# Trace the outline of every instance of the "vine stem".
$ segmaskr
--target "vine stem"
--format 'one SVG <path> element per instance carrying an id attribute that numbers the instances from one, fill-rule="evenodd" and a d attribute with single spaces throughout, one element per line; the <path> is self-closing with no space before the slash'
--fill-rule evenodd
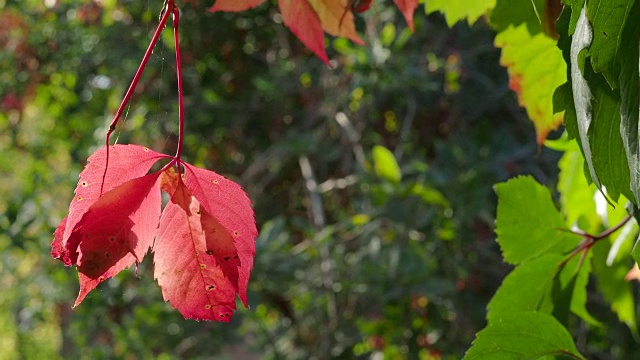
<path id="1" fill-rule="evenodd" d="M 175 6 L 173 6 L 173 15 L 174 37 L 176 61 L 177 82 L 178 92 L 179 118 L 179 124 L 178 143 L 175 157 L 178 175 L 182 172 L 180 168 L 181 162 L 180 158 L 182 150 L 184 135 L 184 109 L 183 92 L 182 79 L 181 60 L 179 40 L 179 9 Z M 171 1 L 171 6 L 173 5 L 173 1 Z"/>
<path id="2" fill-rule="evenodd" d="M 570 232 L 583 237 L 583 239 L 578 245 L 559 265 L 559 267 L 563 267 L 566 263 L 576 255 L 582 251 L 583 253 L 580 260 L 579 264 L 580 266 L 583 262 L 589 249 L 598 241 L 606 238 L 624 226 L 632 217 L 632 215 L 628 214 L 616 225 L 596 235 L 592 235 L 588 233 L 581 231 L 570 231 Z"/>
<path id="3" fill-rule="evenodd" d="M 107 133 L 105 142 L 106 148 L 106 162 L 102 180 L 100 194 L 102 194 L 107 171 L 109 163 L 109 148 L 110 136 L 114 131 L 119 120 L 126 105 L 129 101 L 136 86 L 141 76 L 153 50 L 166 23 L 169 17 L 174 11 L 167 11 L 167 6 L 170 10 L 175 8 L 173 0 L 169 0 L 165 5 L 162 16 L 142 60 L 126 93 L 110 125 Z"/>

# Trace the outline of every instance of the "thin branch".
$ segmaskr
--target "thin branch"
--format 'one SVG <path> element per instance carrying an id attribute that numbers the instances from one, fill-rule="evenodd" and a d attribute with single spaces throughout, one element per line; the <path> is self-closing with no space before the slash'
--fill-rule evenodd
<path id="1" fill-rule="evenodd" d="M 177 148 L 175 158 L 177 162 L 177 170 L 179 175 L 181 171 L 180 166 L 180 159 L 182 150 L 184 135 L 184 110 L 183 91 L 182 78 L 181 61 L 179 39 L 179 9 L 174 5 L 173 10 L 174 40 L 175 45 L 176 65 L 179 108 L 179 135 Z"/>

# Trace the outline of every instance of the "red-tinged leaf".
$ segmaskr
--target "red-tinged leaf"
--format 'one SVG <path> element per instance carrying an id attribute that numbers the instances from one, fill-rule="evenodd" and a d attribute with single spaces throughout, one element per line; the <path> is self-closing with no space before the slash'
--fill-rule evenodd
<path id="1" fill-rule="evenodd" d="M 70 236 L 68 245 L 78 244 L 77 265 L 80 281 L 80 291 L 74 306 L 79 305 L 88 293 L 92 290 L 101 282 L 114 276 L 127 267 L 140 262 L 153 243 L 160 216 L 161 206 L 160 190 L 156 187 L 160 171 L 140 178 L 133 179 L 107 192 L 89 208 Z M 76 250 L 68 247 L 68 252 Z"/>
<path id="2" fill-rule="evenodd" d="M 329 60 L 325 51 L 324 36 L 322 26 L 317 14 L 310 5 L 306 1 L 294 0 L 278 0 L 279 8 L 284 20 L 284 23 L 303 44 L 317 55 L 322 60 L 328 64 Z"/>
<path id="3" fill-rule="evenodd" d="M 58 259 L 63 262 L 67 266 L 73 265 L 70 258 L 69 259 L 68 253 L 64 247 L 63 248 L 62 240 L 66 225 L 67 217 L 64 217 L 56 229 L 54 233 L 54 240 L 52 243 L 52 249 L 51 254 L 53 258 Z"/>
<path id="4" fill-rule="evenodd" d="M 232 257 L 233 250 L 215 243 L 228 244 L 225 240 L 228 236 L 215 220 L 190 192 L 182 181 L 178 179 L 170 201 L 164 209 L 154 248 L 155 277 L 162 289 L 163 298 L 168 301 L 186 318 L 192 318 L 196 320 L 212 320 L 228 322 L 235 308 L 235 296 L 238 290 L 237 282 L 234 285 L 234 276 L 229 277 L 227 271 L 239 266 L 239 259 Z M 163 184 L 163 188 L 170 187 Z M 224 261 L 230 264 L 223 265 Z M 221 256 L 225 257 L 220 261 Z"/>
<path id="5" fill-rule="evenodd" d="M 413 20 L 414 14 L 415 9 L 419 6 L 419 0 L 394 0 L 394 2 L 399 9 L 402 13 L 411 31 L 414 31 L 414 24 Z"/>
<path id="6" fill-rule="evenodd" d="M 214 218 L 220 226 L 215 228 L 220 235 L 216 240 L 219 248 L 230 249 L 235 246 L 240 263 L 238 267 L 238 293 L 243 304 L 247 307 L 247 297 L 246 292 L 255 254 L 255 240 L 258 234 L 255 223 L 254 215 L 249 198 L 238 184 L 214 172 L 194 167 L 187 163 L 183 163 L 185 169 L 184 180 L 186 186 L 193 195 L 201 204 L 204 210 Z"/>
<path id="7" fill-rule="evenodd" d="M 333 36 L 347 38 L 360 45 L 364 45 L 364 43 L 357 33 L 355 27 L 353 12 L 344 10 L 349 8 L 349 0 L 306 0 L 316 13 L 320 21 L 325 32 Z"/>
<path id="8" fill-rule="evenodd" d="M 216 0 L 215 4 L 208 10 L 214 12 L 218 11 L 233 12 L 238 12 L 250 9 L 258 6 L 265 2 L 265 0 Z"/>
<path id="9" fill-rule="evenodd" d="M 58 243 L 54 240 L 59 249 L 68 247 L 67 242 L 71 234 L 85 213 L 93 203 L 97 201 L 101 194 L 110 190 L 132 179 L 146 175 L 153 164 L 161 158 L 170 158 L 169 156 L 155 152 L 145 147 L 134 145 L 112 145 L 109 150 L 109 165 L 102 185 L 106 162 L 106 148 L 102 148 L 90 156 L 87 165 L 80 174 L 80 178 L 75 191 L 75 196 L 70 205 L 68 215 L 65 221 L 63 234 Z M 70 262 L 75 263 L 75 259 L 71 257 Z"/>
<path id="10" fill-rule="evenodd" d="M 556 41 L 541 33 L 531 36 L 525 23 L 515 27 L 511 26 L 497 34 L 494 45 L 502 49 L 500 63 L 507 68 L 510 79 L 510 87 L 517 95 L 519 104 L 526 109 L 528 116 L 535 125 L 537 142 L 541 146 L 549 132 L 558 128 L 564 118 L 562 113 L 553 114 L 553 94 L 556 88 L 566 82 L 566 65 L 562 57 L 562 52 L 556 47 Z"/>

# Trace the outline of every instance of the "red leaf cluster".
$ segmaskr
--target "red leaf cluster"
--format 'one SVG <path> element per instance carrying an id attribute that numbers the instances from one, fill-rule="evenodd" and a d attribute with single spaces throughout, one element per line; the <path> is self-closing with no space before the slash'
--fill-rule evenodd
<path id="1" fill-rule="evenodd" d="M 200 169 L 181 161 L 185 173 L 180 176 L 171 168 L 147 174 L 157 160 L 174 158 L 137 145 L 115 145 L 110 147 L 109 166 L 105 174 L 106 148 L 100 149 L 89 158 L 89 162 L 82 172 L 67 217 L 63 219 L 53 235 L 52 256 L 62 261 L 66 266 L 76 265 L 79 273 L 80 291 L 74 306 L 79 305 L 89 292 L 100 283 L 132 265 L 139 263 L 150 248 L 154 251 L 155 277 L 162 289 L 163 297 L 179 310 L 184 317 L 199 320 L 229 321 L 232 313 L 236 309 L 234 297 L 238 294 L 243 304 L 247 307 L 247 287 L 255 253 L 255 240 L 257 233 L 250 201 L 239 185 L 211 171 Z M 161 190 L 170 195 L 170 201 L 161 212 Z"/>
<path id="2" fill-rule="evenodd" d="M 278 0 L 278 5 L 285 24 L 304 45 L 326 63 L 329 62 L 325 49 L 324 32 L 337 37 L 344 37 L 358 44 L 365 44 L 356 32 L 353 12 L 363 12 L 369 9 L 373 0 Z M 214 12 L 219 11 L 239 12 L 250 9 L 262 4 L 266 0 L 217 0 L 210 10 Z M 413 29 L 413 13 L 420 0 L 394 0 L 395 5 L 400 9 L 412 31 Z"/>

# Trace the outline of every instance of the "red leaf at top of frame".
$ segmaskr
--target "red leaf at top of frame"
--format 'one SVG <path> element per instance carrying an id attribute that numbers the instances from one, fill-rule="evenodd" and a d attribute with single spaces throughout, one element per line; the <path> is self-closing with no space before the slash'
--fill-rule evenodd
<path id="1" fill-rule="evenodd" d="M 218 11 L 237 12 L 247 10 L 258 6 L 265 2 L 265 0 L 216 0 L 215 4 L 208 10 L 214 12 Z"/>
<path id="2" fill-rule="evenodd" d="M 210 171 L 196 168 L 183 162 L 186 172 L 181 179 L 172 171 L 166 171 L 163 176 L 162 185 L 163 190 L 171 193 L 171 200 L 164 209 L 154 248 L 155 276 L 162 289 L 163 297 L 179 310 L 184 317 L 202 320 L 230 321 L 232 312 L 236 309 L 235 296 L 237 292 L 246 307 L 246 290 L 249 272 L 253 265 L 253 257 L 255 250 L 254 240 L 257 235 L 248 198 L 238 185 Z M 228 231 L 229 224 L 234 230 Z"/>
<path id="3" fill-rule="evenodd" d="M 101 197 L 101 190 L 103 194 L 121 185 L 130 180 L 146 175 L 153 164 L 160 159 L 170 157 L 137 145 L 114 145 L 109 147 L 109 165 L 105 175 L 106 157 L 106 147 L 101 148 L 89 157 L 88 162 L 84 169 L 80 174 L 80 178 L 75 191 L 75 196 L 70 204 L 68 216 L 62 220 L 55 233 L 52 252 L 52 256 L 61 260 L 68 266 L 77 263 L 77 249 L 80 239 L 76 237 L 71 241 L 69 241 L 72 233 L 87 211 Z"/>
<path id="4" fill-rule="evenodd" d="M 360 45 L 364 45 L 364 41 L 357 35 L 353 14 L 349 8 L 349 0 L 305 0 L 313 9 L 319 18 L 325 32 L 333 36 L 340 37 L 344 37 L 351 40 L 355 43 Z"/>
<path id="5" fill-rule="evenodd" d="M 419 0 L 394 0 L 394 2 L 399 9 L 402 13 L 411 31 L 414 31 L 414 24 L 413 20 L 414 14 L 415 9 L 419 6 Z"/>
<path id="6" fill-rule="evenodd" d="M 322 25 L 318 16 L 310 5 L 306 1 L 294 0 L 279 0 L 278 4 L 285 24 L 293 33 L 306 47 L 312 51 L 322 60 L 328 64 L 329 60 L 325 51 L 324 36 Z"/>

